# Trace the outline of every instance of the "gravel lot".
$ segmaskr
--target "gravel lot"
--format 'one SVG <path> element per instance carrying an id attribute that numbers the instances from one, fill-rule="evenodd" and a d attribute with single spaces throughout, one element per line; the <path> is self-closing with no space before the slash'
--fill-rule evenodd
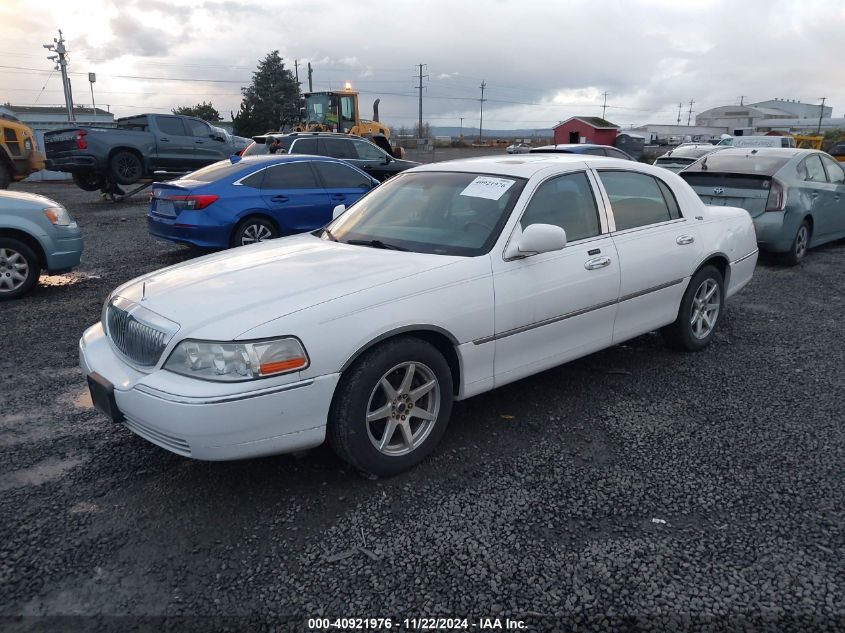
<path id="1" fill-rule="evenodd" d="M 349 470 L 325 447 L 306 454 L 228 463 L 187 461 L 144 441 L 93 411 L 77 363 L 77 341 L 84 328 L 98 319 L 103 299 L 112 288 L 135 275 L 196 256 L 190 249 L 154 242 L 146 233 L 143 199 L 110 204 L 68 185 L 14 185 L 64 202 L 85 230 L 86 250 L 78 272 L 44 278 L 36 291 L 23 300 L 1 305 L 0 404 L 0 612 L 2 630 L 159 630 L 305 630 L 305 616 L 359 617 L 490 616 L 525 620 L 527 630 L 716 630 L 845 631 L 845 437 L 843 422 L 845 314 L 845 243 L 814 250 L 803 265 L 791 270 L 763 258 L 751 285 L 731 302 L 713 345 L 695 356 L 668 351 L 657 334 L 646 336 L 457 405 L 444 442 L 429 461 L 394 479 L 370 481 Z M 79 615 L 190 616 L 165 620 L 24 618 L 9 616 Z"/>

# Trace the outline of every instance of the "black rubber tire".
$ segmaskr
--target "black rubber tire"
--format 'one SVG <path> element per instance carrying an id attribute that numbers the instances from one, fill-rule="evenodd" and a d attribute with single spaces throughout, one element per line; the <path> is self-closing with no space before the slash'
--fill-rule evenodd
<path id="1" fill-rule="evenodd" d="M 17 299 L 21 297 L 31 290 L 39 280 L 41 273 L 41 265 L 37 256 L 30 246 L 25 243 L 13 238 L 7 237 L 0 237 L 0 249 L 8 249 L 13 250 L 20 254 L 26 262 L 28 267 L 27 276 L 22 285 L 13 290 L 4 290 L 0 287 L 0 301 Z M 0 275 L 4 275 L 9 271 L 3 270 L 3 264 L 0 262 Z"/>
<path id="2" fill-rule="evenodd" d="M 2 160 L 0 160 L 0 190 L 4 190 L 8 188 L 12 181 L 12 174 L 8 165 Z"/>
<path id="3" fill-rule="evenodd" d="M 796 234 L 789 251 L 783 254 L 782 259 L 788 266 L 796 266 L 805 258 L 809 247 L 809 243 L 812 236 L 812 230 L 809 222 L 805 219 L 799 227 Z M 806 241 L 803 250 L 799 249 L 799 240 L 802 230 L 806 231 L 805 236 Z"/>
<path id="4" fill-rule="evenodd" d="M 441 353 L 430 343 L 411 336 L 401 336 L 387 341 L 366 352 L 344 372 L 338 385 L 330 408 L 327 431 L 328 441 L 339 457 L 361 471 L 381 477 L 395 475 L 412 467 L 427 457 L 436 447 L 446 430 L 453 406 L 453 381 L 449 365 Z M 439 414 L 428 436 L 418 448 L 408 454 L 400 456 L 389 456 L 378 451 L 371 442 L 367 432 L 365 418 L 370 394 L 383 375 L 396 365 L 408 361 L 415 361 L 424 364 L 431 369 L 437 379 L 441 398 Z"/>
<path id="5" fill-rule="evenodd" d="M 122 185 L 128 185 L 133 184 L 141 180 L 144 174 L 144 170 L 142 160 L 134 153 L 130 151 L 122 150 L 117 152 L 109 159 L 109 168 L 111 175 L 115 182 Z"/>
<path id="6" fill-rule="evenodd" d="M 105 179 L 101 175 L 90 171 L 88 172 L 74 172 L 72 175 L 73 183 L 79 188 L 85 191 L 99 191 L 103 186 Z"/>
<path id="7" fill-rule="evenodd" d="M 231 242 L 233 247 L 243 246 L 253 242 L 244 243 L 244 237 L 250 227 L 263 227 L 270 231 L 270 236 L 264 239 L 274 239 L 279 237 L 279 231 L 276 225 L 269 219 L 259 216 L 250 216 L 241 221 L 234 230 Z"/>
<path id="8" fill-rule="evenodd" d="M 691 279 L 681 301 L 676 321 L 662 330 L 665 341 L 672 348 L 686 351 L 695 352 L 703 350 L 710 344 L 724 313 L 725 305 L 724 280 L 719 270 L 713 266 L 704 266 Z M 716 280 L 720 297 L 720 308 L 716 320 L 710 333 L 704 338 L 698 338 L 693 334 L 691 322 L 692 308 L 695 295 L 702 283 L 709 278 Z"/>

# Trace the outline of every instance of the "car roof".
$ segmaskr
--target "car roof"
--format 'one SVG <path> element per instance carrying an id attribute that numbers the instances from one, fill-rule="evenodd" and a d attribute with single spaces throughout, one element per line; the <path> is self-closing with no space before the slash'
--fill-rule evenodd
<path id="1" fill-rule="evenodd" d="M 293 137 L 337 137 L 363 140 L 367 140 L 360 136 L 337 132 L 270 132 L 263 134 L 250 137 L 254 140 L 280 137 L 278 138 Z"/>
<path id="2" fill-rule="evenodd" d="M 568 151 L 576 149 L 599 148 L 609 148 L 618 149 L 611 146 L 596 144 L 589 144 L 585 143 L 579 144 L 571 143 L 573 144 L 561 144 L 541 146 L 532 149 L 541 150 L 557 150 Z"/>
<path id="3" fill-rule="evenodd" d="M 266 163 L 310 161 L 315 160 L 330 162 L 336 162 L 346 164 L 350 164 L 342 160 L 331 157 L 307 154 L 285 154 L 268 154 L 252 155 L 242 158 L 236 162 L 246 167 L 250 165 L 262 165 Z"/>
<path id="4" fill-rule="evenodd" d="M 495 155 L 473 158 L 466 158 L 427 164 L 416 167 L 409 171 L 417 172 L 424 171 L 454 171 L 530 178 L 539 172 L 558 166 L 624 167 L 629 170 L 632 165 L 631 161 L 624 159 L 576 154 L 567 154 L 541 153 L 539 154 L 522 154 L 518 157 L 511 155 Z"/>
<path id="5" fill-rule="evenodd" d="M 766 147 L 726 147 L 718 152 L 720 156 L 752 155 L 763 156 L 770 156 L 793 157 L 802 155 L 806 155 L 819 152 L 821 150 L 793 148 Z"/>

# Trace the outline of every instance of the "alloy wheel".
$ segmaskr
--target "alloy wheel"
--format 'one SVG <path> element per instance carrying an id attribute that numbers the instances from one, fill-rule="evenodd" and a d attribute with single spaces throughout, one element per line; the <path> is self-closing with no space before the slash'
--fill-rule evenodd
<path id="1" fill-rule="evenodd" d="M 137 159 L 129 155 L 124 156 L 121 156 L 117 164 L 117 171 L 119 176 L 123 179 L 135 179 L 139 174 Z"/>
<path id="2" fill-rule="evenodd" d="M 441 401 L 440 387 L 434 372 L 427 366 L 418 362 L 404 362 L 394 367 L 384 374 L 373 389 L 367 405 L 366 422 L 368 436 L 374 447 L 384 455 L 397 456 L 409 454 L 421 445 L 433 429 L 440 411 Z"/>
<path id="3" fill-rule="evenodd" d="M 806 254 L 809 238 L 809 231 L 806 224 L 802 224 L 796 235 L 794 249 L 795 259 L 798 260 L 802 259 Z"/>
<path id="4" fill-rule="evenodd" d="M 693 298 L 690 323 L 693 335 L 700 340 L 709 336 L 715 326 L 719 314 L 721 301 L 718 282 L 711 278 L 707 278 L 700 285 Z"/>
<path id="5" fill-rule="evenodd" d="M 244 228 L 241 240 L 241 245 L 246 245 L 264 241 L 272 238 L 272 232 L 268 227 L 262 224 L 250 224 Z"/>
<path id="6" fill-rule="evenodd" d="M 22 286 L 26 280 L 29 274 L 29 266 L 22 254 L 10 248 L 0 248 L 0 292 L 11 292 L 16 290 Z"/>

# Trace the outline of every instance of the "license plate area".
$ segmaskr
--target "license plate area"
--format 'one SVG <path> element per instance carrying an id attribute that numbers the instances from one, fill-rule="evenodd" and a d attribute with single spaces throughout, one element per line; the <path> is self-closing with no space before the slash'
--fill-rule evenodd
<path id="1" fill-rule="evenodd" d="M 151 206 L 151 210 L 153 214 L 173 218 L 177 216 L 173 202 L 168 200 L 157 199 L 153 198 Z"/>
<path id="2" fill-rule="evenodd" d="M 92 373 L 87 376 L 87 380 L 92 402 L 96 409 L 105 415 L 113 422 L 118 423 L 123 422 L 124 417 L 117 406 L 114 395 L 114 387 L 110 382 L 100 375 L 96 373 Z"/>

